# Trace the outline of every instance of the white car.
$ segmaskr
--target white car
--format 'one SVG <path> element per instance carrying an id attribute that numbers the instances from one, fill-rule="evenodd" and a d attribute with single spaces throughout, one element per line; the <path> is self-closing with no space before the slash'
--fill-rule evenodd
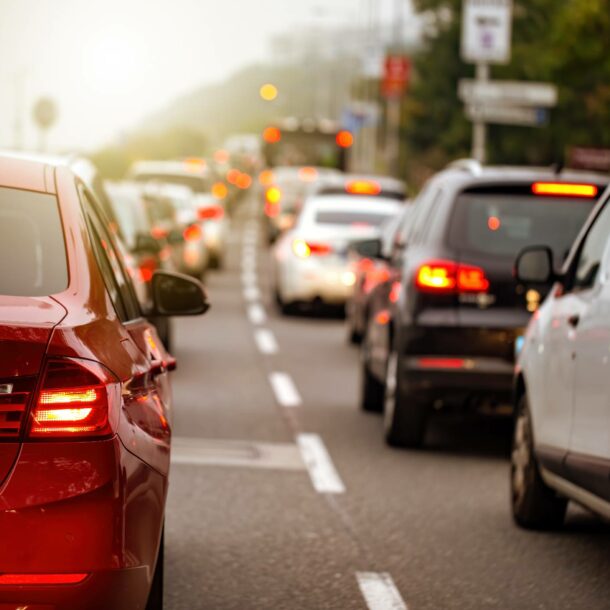
<path id="1" fill-rule="evenodd" d="M 216 194 L 214 175 L 206 161 L 202 159 L 187 159 L 183 161 L 141 161 L 134 164 L 131 168 L 129 174 L 131 179 L 141 182 L 159 182 L 175 184 L 189 187 L 195 194 L 198 210 L 198 217 L 203 222 L 204 236 L 205 242 L 210 255 L 210 268 L 221 268 L 223 264 L 229 227 L 225 207 L 225 199 Z"/>
<path id="2" fill-rule="evenodd" d="M 533 528 L 558 527 L 563 523 L 568 502 L 572 500 L 610 519 L 610 191 L 601 199 L 576 241 L 560 274 L 554 271 L 552 250 L 541 245 L 521 252 L 516 265 L 516 276 L 528 291 L 550 289 L 549 296 L 533 317 L 527 330 L 516 370 L 516 394 L 517 406 L 511 468 L 512 508 L 515 521 L 521 526 Z"/>
<path id="3" fill-rule="evenodd" d="M 349 248 L 353 243 L 377 237 L 383 223 L 398 212 L 402 205 L 400 201 L 369 195 L 342 194 L 317 195 L 307 199 L 295 227 L 284 233 L 276 243 L 272 252 L 272 269 L 276 301 L 284 313 L 298 305 L 317 303 L 333 305 L 344 305 L 352 293 L 355 282 L 355 274 L 348 256 Z"/>

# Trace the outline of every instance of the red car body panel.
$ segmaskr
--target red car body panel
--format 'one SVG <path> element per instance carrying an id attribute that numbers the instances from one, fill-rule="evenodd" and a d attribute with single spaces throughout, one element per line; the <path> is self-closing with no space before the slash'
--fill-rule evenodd
<path id="1" fill-rule="evenodd" d="M 39 379 L 48 359 L 75 358 L 96 361 L 121 392 L 115 433 L 107 439 L 50 440 L 27 439 L 24 425 L 19 439 L 0 440 L 0 574 L 87 574 L 79 584 L 23 586 L 0 584 L 0 610 L 24 607 L 31 609 L 143 609 L 147 601 L 161 538 L 168 479 L 171 431 L 171 398 L 167 370 L 171 359 L 156 336 L 155 328 L 143 318 L 124 324 L 117 317 L 97 264 L 82 210 L 74 174 L 65 166 L 52 167 L 42 162 L 0 157 L 0 185 L 29 190 L 57 193 L 66 244 L 69 283 L 65 291 L 46 298 L 0 297 L 0 379 L 28 376 Z"/>

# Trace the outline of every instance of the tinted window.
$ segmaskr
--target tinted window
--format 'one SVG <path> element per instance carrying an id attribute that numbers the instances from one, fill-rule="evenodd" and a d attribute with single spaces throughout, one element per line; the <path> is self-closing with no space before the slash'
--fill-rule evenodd
<path id="1" fill-rule="evenodd" d="M 316 213 L 315 220 L 316 224 L 349 225 L 356 225 L 379 226 L 386 222 L 391 215 L 390 214 L 361 212 L 355 211 L 320 211 Z"/>
<path id="2" fill-rule="evenodd" d="M 50 194 L 36 193 L 7 188 L 0 188 L 0 293 L 4 295 L 21 296 L 45 296 L 60 292 L 66 288 L 68 283 L 68 274 L 63 231 L 56 197 Z"/>
<path id="3" fill-rule="evenodd" d="M 563 198 L 551 198 L 512 194 L 486 194 L 466 193 L 458 196 L 450 230 L 450 243 L 456 248 L 470 253 L 510 258 L 515 257 L 522 248 L 532 245 L 547 245 L 552 248 L 558 261 L 563 261 L 595 202 L 591 200 Z"/>
<path id="4" fill-rule="evenodd" d="M 579 254 L 574 279 L 574 289 L 584 289 L 593 286 L 599 273 L 602 259 L 610 237 L 610 206 L 606 205 L 591 228 L 586 237 Z"/>

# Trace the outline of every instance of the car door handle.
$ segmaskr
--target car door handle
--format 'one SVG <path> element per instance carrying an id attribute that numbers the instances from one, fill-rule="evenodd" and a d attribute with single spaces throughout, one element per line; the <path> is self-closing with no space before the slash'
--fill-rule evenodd
<path id="1" fill-rule="evenodd" d="M 574 328 L 578 326 L 580 319 L 580 315 L 578 314 L 574 314 L 570 316 L 569 316 L 567 320 L 568 324 L 572 327 Z"/>

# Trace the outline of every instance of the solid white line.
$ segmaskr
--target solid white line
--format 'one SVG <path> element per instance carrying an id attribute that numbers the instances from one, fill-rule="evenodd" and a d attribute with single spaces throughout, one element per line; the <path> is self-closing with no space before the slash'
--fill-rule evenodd
<path id="1" fill-rule="evenodd" d="M 245 287 L 243 293 L 245 300 L 250 301 L 256 301 L 260 300 L 261 296 L 260 290 L 256 286 Z"/>
<path id="2" fill-rule="evenodd" d="M 273 372 L 268 376 L 277 400 L 279 404 L 285 407 L 297 407 L 301 405 L 302 401 L 301 397 L 289 374 L 278 372 Z"/>
<path id="3" fill-rule="evenodd" d="M 279 351 L 279 347 L 274 335 L 270 330 L 261 328 L 255 331 L 255 340 L 258 348 L 261 353 L 266 354 L 274 354 Z"/>
<path id="4" fill-rule="evenodd" d="M 356 575 L 359 587 L 369 609 L 370 610 L 408 610 L 406 603 L 403 600 L 390 574 L 386 573 L 364 572 L 358 572 Z"/>
<path id="5" fill-rule="evenodd" d="M 297 435 L 297 443 L 315 489 L 320 493 L 340 494 L 345 492 L 345 487 L 334 466 L 331 458 L 321 438 L 315 434 L 307 434 L 303 433 Z"/>
<path id="6" fill-rule="evenodd" d="M 253 303 L 248 307 L 247 314 L 250 321 L 253 325 L 260 325 L 265 323 L 267 319 L 266 313 L 264 308 L 260 304 L 256 303 Z"/>

